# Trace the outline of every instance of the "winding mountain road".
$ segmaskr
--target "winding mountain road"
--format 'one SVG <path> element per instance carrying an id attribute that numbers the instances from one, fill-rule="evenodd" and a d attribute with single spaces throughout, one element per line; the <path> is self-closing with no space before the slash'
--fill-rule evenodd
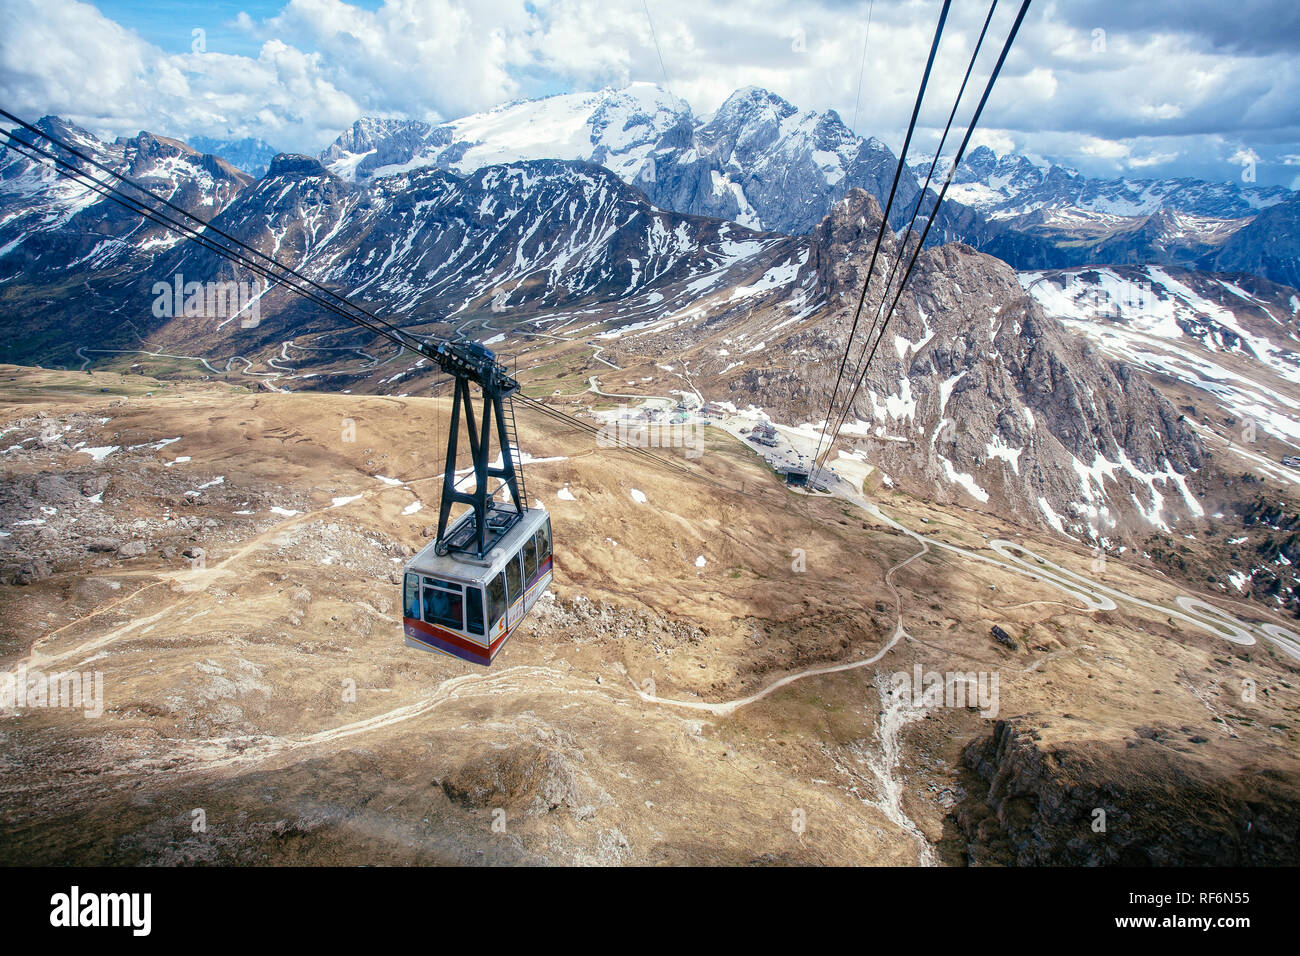
<path id="1" fill-rule="evenodd" d="M 1251 647 L 1261 636 L 1295 659 L 1300 661 L 1300 634 L 1275 624 L 1248 624 L 1199 598 L 1185 594 L 1175 598 L 1176 609 L 1152 602 L 1095 581 L 1048 560 L 1020 544 L 1002 539 L 991 540 L 989 546 L 1003 561 L 917 532 L 881 511 L 876 504 L 846 492 L 837 496 L 865 511 L 875 519 L 922 544 L 922 550 L 888 570 L 885 580 L 894 597 L 899 616 L 891 639 L 872 657 L 850 662 L 808 668 L 784 676 L 755 693 L 729 701 L 716 703 L 662 698 L 636 688 L 637 695 L 645 702 L 709 712 L 721 716 L 729 716 L 742 707 L 757 702 L 779 689 L 804 678 L 853 669 L 878 662 L 906 634 L 902 621 L 901 601 L 892 581 L 893 574 L 936 547 L 1052 586 L 1078 602 L 1087 612 L 1117 610 L 1117 600 L 1176 619 L 1234 644 Z"/>

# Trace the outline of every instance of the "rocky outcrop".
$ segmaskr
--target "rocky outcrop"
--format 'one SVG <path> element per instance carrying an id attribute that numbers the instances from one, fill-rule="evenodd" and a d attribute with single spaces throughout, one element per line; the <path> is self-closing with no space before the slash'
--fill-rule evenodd
<path id="1" fill-rule="evenodd" d="M 1254 274 L 1294 288 L 1300 288 L 1300 198 L 1292 198 L 1262 212 L 1250 223 L 1232 235 L 1219 250 L 1206 257 L 1203 267 L 1219 271 L 1239 271 Z"/>
<path id="2" fill-rule="evenodd" d="M 1104 357 L 1093 345 L 1072 333 L 1025 294 L 1014 271 L 999 260 L 957 243 L 924 252 L 876 348 L 845 430 L 886 474 L 937 500 L 961 500 L 964 494 L 1020 518 L 1086 538 L 1103 539 L 1121 529 L 1162 529 L 1198 510 L 1196 473 L 1205 462 L 1204 447 L 1169 401 L 1130 365 Z M 815 406 L 802 409 L 803 420 L 820 420 L 834 379 L 835 369 L 868 268 L 880 211 L 874 199 L 857 190 L 835 207 L 812 237 L 813 261 L 820 284 L 840 310 L 820 339 L 808 332 L 797 345 L 827 351 L 826 370 L 797 373 L 814 384 Z M 896 241 L 885 238 L 855 342 L 864 342 L 881 309 L 882 291 L 895 268 L 894 290 L 915 244 L 912 240 L 900 266 Z M 753 373 L 784 388 L 777 375 Z"/>
<path id="3" fill-rule="evenodd" d="M 1300 808 L 1295 777 L 1274 769 L 1232 774 L 1221 768 L 1234 765 L 1203 758 L 1186 750 L 1206 744 L 1205 738 L 1140 726 L 1127 744 L 1103 744 L 1093 741 L 1043 747 L 1035 730 L 1018 721 L 997 721 L 992 734 L 969 744 L 963 752 L 968 796 L 949 816 L 949 828 L 967 844 L 966 862 L 973 865 L 1294 865 L 1300 861 Z"/>
<path id="4" fill-rule="evenodd" d="M 538 744 L 523 743 L 505 750 L 488 752 L 469 761 L 440 783 L 444 793 L 455 803 L 471 808 L 516 809 L 531 815 L 550 812 L 562 808 L 581 816 L 589 815 L 596 806 L 608 803 L 611 799 L 560 750 Z"/>

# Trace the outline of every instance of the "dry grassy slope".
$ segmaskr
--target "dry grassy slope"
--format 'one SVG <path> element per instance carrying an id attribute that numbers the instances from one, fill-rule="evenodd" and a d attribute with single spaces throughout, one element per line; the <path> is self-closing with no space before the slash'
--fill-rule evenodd
<path id="1" fill-rule="evenodd" d="M 32 710 L 0 719 L 0 860 L 12 862 L 914 862 L 916 842 L 876 804 L 883 791 L 868 767 L 880 706 L 872 675 L 912 668 L 996 670 L 1001 676 L 1000 716 L 1030 721 L 1049 746 L 1137 740 L 1225 770 L 1266 768 L 1296 780 L 1296 668 L 1265 647 L 1240 649 L 1147 612 L 1083 613 L 1025 578 L 935 551 L 895 573 L 908 639 L 876 665 L 798 681 L 726 718 L 638 699 L 631 684 L 651 679 L 660 698 L 721 703 L 750 693 L 803 666 L 861 659 L 880 650 L 895 623 L 884 571 L 916 553 L 916 545 L 842 502 L 794 497 L 773 483 L 751 455 L 721 434 L 696 467 L 749 493 L 734 496 L 591 444 L 588 437 L 521 415 L 522 444 L 531 455 L 566 459 L 528 467 L 529 494 L 552 510 L 557 546 L 556 600 L 543 604 L 488 671 L 401 646 L 395 573 L 433 521 L 447 408 L 443 401 L 315 394 L 241 393 L 221 385 L 172 384 L 143 398 L 138 379 L 4 369 L 3 445 L 40 430 L 37 412 L 70 429 L 63 445 L 29 442 L 0 461 L 6 486 L 24 488 L 41 473 L 110 476 L 101 506 L 74 501 L 40 527 L 14 525 L 18 498 L 6 498 L 0 557 L 7 568 L 38 550 L 49 557 L 48 576 L 26 586 L 0 585 L 0 664 L 103 670 L 108 709 L 99 721 L 62 710 Z M 959 766 L 962 746 L 991 730 L 973 711 L 941 709 L 903 728 L 902 809 L 953 862 L 963 855 L 950 808 L 970 782 Z M 944 513 L 895 493 L 880 503 L 911 526 L 976 549 L 1009 530 L 985 515 L 956 508 Z M 1169 586 L 1110 562 L 1105 581 L 1165 602 Z M 146 544 L 138 558 L 86 549 L 107 527 Z M 1086 571 L 1086 556 L 1027 540 L 1040 553 Z M 988 639 L 994 621 L 1023 641 L 1014 654 Z M 69 445 L 122 446 L 97 465 Z M 1246 675 L 1260 684 L 1259 703 L 1243 704 L 1236 689 Z M 206 566 L 193 569 L 181 551 L 203 547 Z M 807 551 L 807 572 L 791 572 L 792 549 Z M 193 809 L 207 811 L 207 833 L 191 831 Z M 791 829 L 795 810 L 806 813 L 806 833 Z M 342 441 L 344 419 L 355 421 L 355 442 Z M 1162 728 L 1164 738 L 1140 738 L 1138 727 Z M 162 449 L 127 447 L 178 436 Z M 505 832 L 491 830 L 496 809 L 504 810 Z"/>

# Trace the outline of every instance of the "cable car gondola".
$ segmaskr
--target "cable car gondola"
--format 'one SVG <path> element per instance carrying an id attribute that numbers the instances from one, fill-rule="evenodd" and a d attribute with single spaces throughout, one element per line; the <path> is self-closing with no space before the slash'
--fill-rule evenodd
<path id="1" fill-rule="evenodd" d="M 541 509 L 528 509 L 522 519 L 516 522 L 482 563 L 461 554 L 439 555 L 436 540 L 425 547 L 407 564 L 403 578 L 403 616 L 407 647 L 441 651 L 471 662 L 488 666 L 551 582 L 553 561 L 549 515 Z"/>
<path id="2" fill-rule="evenodd" d="M 405 565 L 402 581 L 403 626 L 406 646 L 424 650 L 440 651 L 474 663 L 489 665 L 552 581 L 553 553 L 550 519 L 545 509 L 528 508 L 522 472 L 515 461 L 518 445 L 512 405 L 506 403 L 520 388 L 490 350 L 476 342 L 447 342 L 431 348 L 434 358 L 455 380 L 437 536 Z M 455 468 L 462 420 L 470 443 L 473 489 L 469 492 L 458 486 Z M 482 391 L 482 417 L 477 423 L 469 385 L 476 383 Z M 501 465 L 488 464 L 494 430 L 501 450 Z M 457 503 L 471 506 L 453 522 L 451 508 Z M 508 501 L 497 501 L 498 492 L 508 491 Z M 501 481 L 495 489 L 488 489 L 492 478 Z"/>

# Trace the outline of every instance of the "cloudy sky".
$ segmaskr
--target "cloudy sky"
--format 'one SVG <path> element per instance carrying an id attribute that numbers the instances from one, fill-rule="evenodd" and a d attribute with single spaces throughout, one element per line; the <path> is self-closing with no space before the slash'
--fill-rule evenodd
<path id="1" fill-rule="evenodd" d="M 61 114 L 102 135 L 133 134 L 142 129 L 175 136 L 260 137 L 279 149 L 316 153 L 361 114 L 447 120 L 523 97 L 656 81 L 706 115 L 736 88 L 758 84 L 807 109 L 834 109 L 861 133 L 879 136 L 898 149 L 941 3 L 935 0 L 187 0 L 0 0 L 0 104 L 22 116 Z M 1035 0 L 981 125 L 979 140 L 1000 152 L 1027 152 L 1098 175 L 1191 176 L 1228 181 L 1253 173 L 1260 184 L 1300 185 L 1300 2 L 1284 0 Z M 920 146 L 935 142 L 987 8 L 985 0 L 955 0 L 934 80 Z M 992 30 L 999 40 L 1011 23 L 1019 0 L 1001 0 Z M 999 43 L 991 43 L 982 63 L 990 69 Z"/>

